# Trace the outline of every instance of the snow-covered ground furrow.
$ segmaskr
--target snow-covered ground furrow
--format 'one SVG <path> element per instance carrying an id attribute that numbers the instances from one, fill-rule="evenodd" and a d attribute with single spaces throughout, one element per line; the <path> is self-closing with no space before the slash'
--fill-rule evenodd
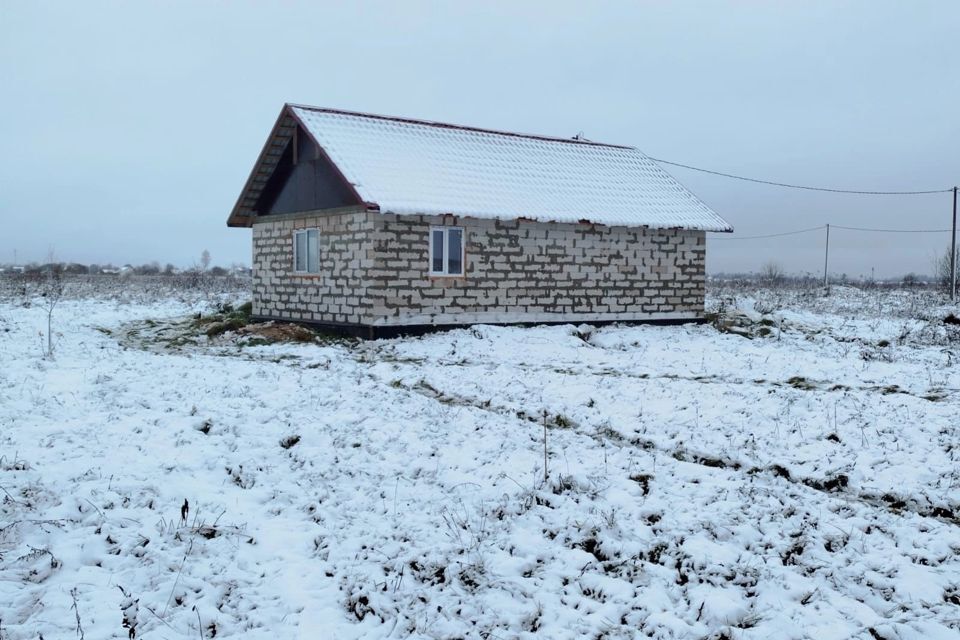
<path id="1" fill-rule="evenodd" d="M 918 377 L 936 378 L 940 389 L 955 390 L 960 379 L 952 367 L 938 367 L 935 374 L 912 364 L 867 362 L 835 351 L 832 361 L 820 356 L 824 348 L 798 334 L 786 334 L 779 340 L 749 340 L 704 327 L 665 327 L 603 328 L 586 335 L 583 330 L 481 328 L 374 346 L 385 354 L 374 371 L 382 379 L 396 378 L 402 385 L 428 387 L 480 406 L 491 404 L 505 411 L 537 416 L 545 411 L 583 429 L 614 430 L 625 439 L 653 443 L 661 451 L 713 459 L 746 468 L 779 466 L 792 476 L 813 482 L 844 478 L 854 492 L 927 512 L 960 516 L 960 396 L 949 390 L 933 397 L 904 392 L 914 386 L 917 394 L 930 388 L 925 382 L 917 388 Z M 832 373 L 811 374 L 818 366 Z"/>
<path id="2" fill-rule="evenodd" d="M 849 473 L 851 489 L 890 485 L 899 473 L 904 494 L 951 496 L 954 396 L 935 402 L 908 395 L 780 387 L 732 380 L 786 380 L 814 359 L 800 340 L 794 345 L 719 335 L 706 328 L 605 328 L 583 339 L 570 327 L 507 329 L 484 327 L 415 339 L 340 345 L 280 345 L 237 350 L 228 337 L 217 344 L 151 351 L 122 347 L 115 329 L 141 319 L 163 320 L 195 309 L 182 304 L 122 305 L 79 300 L 63 306 L 57 359 L 42 360 L 36 334 L 44 319 L 36 310 L 0 306 L 0 422 L 0 518 L 0 604 L 0 638 L 73 637 L 78 617 L 87 637 L 126 637 L 132 623 L 139 637 L 379 637 L 952 638 L 960 634 L 960 530 L 950 522 L 853 500 L 849 491 L 831 494 L 770 473 L 747 473 L 752 465 L 780 464 L 795 477 Z M 740 469 L 710 467 L 673 454 L 680 449 L 744 463 Z M 852 357 L 836 366 L 851 381 L 865 381 Z M 544 481 L 542 409 L 548 411 L 548 477 Z M 750 350 L 750 372 L 735 370 L 742 349 Z M 831 399 L 856 398 L 860 414 Z M 695 381 L 705 371 L 723 381 Z M 861 433 L 858 414 L 873 421 Z"/>

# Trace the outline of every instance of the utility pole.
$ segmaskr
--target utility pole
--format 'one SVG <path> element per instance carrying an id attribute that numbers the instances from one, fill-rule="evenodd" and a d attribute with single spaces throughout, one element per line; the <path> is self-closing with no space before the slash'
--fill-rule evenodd
<path id="1" fill-rule="evenodd" d="M 830 227 L 829 222 L 826 226 L 826 238 L 825 249 L 824 270 L 823 285 L 829 293 L 828 274 L 828 263 L 829 249 Z"/>
<path id="2" fill-rule="evenodd" d="M 950 264 L 951 276 L 951 302 L 956 301 L 956 290 L 957 286 L 956 279 L 956 236 L 957 214 L 957 202 L 958 186 L 953 187 L 953 212 L 952 219 L 951 242 Z"/>

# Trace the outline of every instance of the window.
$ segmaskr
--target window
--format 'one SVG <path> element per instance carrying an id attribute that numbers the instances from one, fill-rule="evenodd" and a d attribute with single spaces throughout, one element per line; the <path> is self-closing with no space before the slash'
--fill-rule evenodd
<path id="1" fill-rule="evenodd" d="M 463 229 L 459 227 L 432 227 L 430 234 L 430 275 L 451 276 L 461 276 L 464 272 L 464 252 Z"/>
<path id="2" fill-rule="evenodd" d="M 305 230 L 296 231 L 294 235 L 294 271 L 298 273 L 319 273 L 319 237 L 317 228 Z"/>

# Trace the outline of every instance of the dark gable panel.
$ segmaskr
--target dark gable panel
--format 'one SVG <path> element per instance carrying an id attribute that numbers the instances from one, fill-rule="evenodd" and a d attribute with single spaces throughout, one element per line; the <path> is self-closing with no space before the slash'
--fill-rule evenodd
<path id="1" fill-rule="evenodd" d="M 290 213 L 348 206 L 361 204 L 335 168 L 325 155 L 319 152 L 309 135 L 298 127 L 297 134 L 286 147 L 273 174 L 266 184 L 256 206 L 258 215 Z M 293 141 L 297 142 L 297 161 L 294 165 Z"/>

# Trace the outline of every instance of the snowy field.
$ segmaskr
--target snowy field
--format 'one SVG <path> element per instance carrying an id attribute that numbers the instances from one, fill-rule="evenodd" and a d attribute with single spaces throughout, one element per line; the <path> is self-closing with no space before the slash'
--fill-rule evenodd
<path id="1" fill-rule="evenodd" d="M 55 357 L 44 357 L 47 321 L 41 302 L 6 292 L 0 315 L 0 640 L 47 638 L 675 638 L 946 639 L 960 636 L 960 329 L 924 292 L 866 292 L 836 287 L 828 299 L 814 292 L 722 291 L 709 304 L 724 312 L 715 325 L 509 328 L 484 326 L 416 338 L 366 342 L 326 340 L 274 343 L 229 331 L 213 338 L 191 329 L 194 313 L 211 314 L 217 301 L 243 301 L 244 293 L 118 292 L 68 296 L 54 309 Z"/>

